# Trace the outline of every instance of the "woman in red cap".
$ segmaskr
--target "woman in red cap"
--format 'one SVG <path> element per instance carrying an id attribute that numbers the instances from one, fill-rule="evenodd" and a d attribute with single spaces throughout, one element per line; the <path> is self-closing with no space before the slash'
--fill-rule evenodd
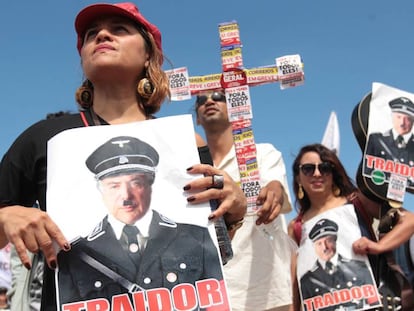
<path id="1" fill-rule="evenodd" d="M 121 124 L 151 119 L 169 95 L 169 87 L 166 75 L 161 68 L 163 60 L 160 31 L 143 16 L 132 2 L 117 4 L 97 4 L 86 7 L 76 16 L 77 47 L 86 79 L 75 95 L 80 108 L 80 113 L 42 121 L 33 125 L 20 135 L 5 155 L 0 165 L 0 219 L 0 247 L 5 245 L 9 241 L 14 244 L 22 262 L 29 270 L 32 265 L 27 252 L 43 252 L 47 265 L 51 269 L 46 269 L 42 300 L 42 310 L 55 310 L 55 291 L 49 287 L 57 261 L 55 244 L 65 251 L 70 250 L 70 245 L 60 230 L 46 212 L 46 175 L 47 143 L 50 138 L 67 129 L 88 126 Z M 187 198 L 190 203 L 206 202 L 212 199 L 220 199 L 219 208 L 210 214 L 210 219 L 215 219 L 223 215 L 227 225 L 237 222 L 243 217 L 246 207 L 246 200 L 241 190 L 225 172 L 204 164 L 196 164 L 188 172 L 207 176 L 194 181 L 185 187 L 201 191 Z M 213 174 L 220 181 L 220 185 L 212 186 Z M 40 209 L 29 208 L 39 201 Z"/>

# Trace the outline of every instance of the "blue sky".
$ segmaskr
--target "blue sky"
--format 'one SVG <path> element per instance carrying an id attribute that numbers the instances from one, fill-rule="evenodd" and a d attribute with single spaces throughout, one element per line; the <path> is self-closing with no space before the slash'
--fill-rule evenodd
<path id="1" fill-rule="evenodd" d="M 341 136 L 340 157 L 349 173 L 353 178 L 361 158 L 361 152 L 352 131 L 351 114 L 358 101 L 371 90 L 372 82 L 380 82 L 410 92 L 414 92 L 412 80 L 413 64 L 412 58 L 414 47 L 413 38 L 414 2 L 408 0 L 396 1 L 375 0 L 321 1 L 280 1 L 276 0 L 242 1 L 147 0 L 135 2 L 146 17 L 160 28 L 163 35 L 163 48 L 169 62 L 165 62 L 165 69 L 186 66 L 191 76 L 221 72 L 221 63 L 219 49 L 218 24 L 234 20 L 239 24 L 244 64 L 248 68 L 273 64 L 276 57 L 292 54 L 300 54 L 305 64 L 305 85 L 281 91 L 278 83 L 250 88 L 253 111 L 253 129 L 256 142 L 270 142 L 283 153 L 288 173 L 289 185 L 292 181 L 291 163 L 302 145 L 321 141 L 331 111 L 337 111 Z M 74 19 L 79 9 L 96 1 L 21 0 L 4 2 L 0 11 L 0 26 L 2 33 L 0 47 L 0 89 L 3 112 L 0 116 L 0 154 L 4 153 L 16 137 L 31 124 L 45 117 L 47 113 L 62 110 L 76 111 L 74 94 L 83 77 L 76 45 L 76 37 L 73 25 Z M 193 100 L 165 103 L 158 116 L 192 113 Z M 412 210 L 413 195 L 406 194 L 405 205 Z M 197 131 L 202 134 L 202 128 L 195 127 Z"/>

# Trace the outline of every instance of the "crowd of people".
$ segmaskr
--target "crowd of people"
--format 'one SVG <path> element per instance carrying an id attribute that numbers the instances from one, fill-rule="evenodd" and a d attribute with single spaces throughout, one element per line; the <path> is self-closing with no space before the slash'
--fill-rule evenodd
<path id="1" fill-rule="evenodd" d="M 12 245 L 13 278 L 20 280 L 10 284 L 11 310 L 56 310 L 60 304 L 136 292 L 130 288 L 150 289 L 153 285 L 172 290 L 181 282 L 195 284 L 201 279 L 225 280 L 231 310 L 279 311 L 363 309 L 376 308 L 381 304 L 381 297 L 377 292 L 378 275 L 376 267 L 378 255 L 389 252 L 405 244 L 414 233 L 414 215 L 401 207 L 391 230 L 378 240 L 376 236 L 369 235 L 386 202 L 374 201 L 354 184 L 335 153 L 321 144 L 306 145 L 300 148 L 292 166 L 294 202 L 291 198 L 284 161 L 281 153 L 271 143 L 256 144 L 261 189 L 257 198 L 258 212 L 247 212 L 247 201 L 241 187 L 231 123 L 228 117 L 224 90 L 218 89 L 199 94 L 195 101 L 196 120 L 205 131 L 206 143 L 197 133 L 195 138 L 202 164 L 193 164 L 186 172 L 197 177 L 179 187 L 189 205 L 217 201 L 217 208 L 211 211 L 206 221 L 224 220 L 231 238 L 233 257 L 224 265 L 216 269 L 211 263 L 219 263 L 212 250 L 214 246 L 205 227 L 177 223 L 150 208 L 153 182 L 160 154 L 149 144 L 130 136 L 115 136 L 92 152 L 86 161 L 87 168 L 94 176 L 108 213 L 91 233 L 74 243 L 68 240 L 46 211 L 46 200 L 48 140 L 66 130 L 105 125 L 117 126 L 153 119 L 169 95 L 168 79 L 162 68 L 163 59 L 161 34 L 157 27 L 147 20 L 133 3 L 91 5 L 80 11 L 75 20 L 77 44 L 85 79 L 76 93 L 79 113 L 59 113 L 36 123 L 21 134 L 2 158 L 0 168 L 0 246 Z M 332 293 L 339 291 L 354 295 L 350 288 L 368 288 L 370 292 L 353 299 L 340 299 Z M 295 202 L 298 214 L 286 227 L 285 214 L 290 212 Z M 66 293 L 56 289 L 55 278 L 65 281 Z M 202 159 L 202 150 L 207 150 L 212 159 L 210 164 Z M 141 267 L 147 260 L 152 263 L 153 274 Z M 157 256 L 147 257 L 147 249 L 158 250 Z M 404 301 L 404 307 L 413 308 L 412 301 Z M 134 227 L 135 233 L 127 233 L 124 227 Z M 128 266 L 127 261 L 139 262 L 138 266 Z M 118 262 L 106 262 L 109 257 L 117 258 Z M 116 240 L 120 241 L 119 246 L 109 247 Z M 99 252 L 91 246 L 99 245 Z M 320 299 L 332 294 L 331 299 Z"/>

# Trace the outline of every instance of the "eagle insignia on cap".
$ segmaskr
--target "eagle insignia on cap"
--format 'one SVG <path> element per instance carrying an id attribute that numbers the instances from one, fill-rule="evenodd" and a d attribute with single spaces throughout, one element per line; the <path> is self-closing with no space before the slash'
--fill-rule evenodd
<path id="1" fill-rule="evenodd" d="M 129 140 L 121 140 L 117 141 L 112 141 L 111 143 L 115 145 L 117 145 L 121 148 L 125 147 L 124 146 L 124 144 L 127 144 L 131 141 Z"/>
<path id="2" fill-rule="evenodd" d="M 326 220 L 325 219 L 323 219 L 319 221 L 318 220 L 317 225 L 323 225 L 324 224 Z"/>

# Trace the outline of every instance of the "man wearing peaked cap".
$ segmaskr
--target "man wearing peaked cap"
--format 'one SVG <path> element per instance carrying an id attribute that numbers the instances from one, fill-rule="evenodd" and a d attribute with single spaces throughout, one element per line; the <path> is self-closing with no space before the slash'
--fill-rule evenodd
<path id="1" fill-rule="evenodd" d="M 360 286 L 368 284 L 375 284 L 374 280 L 366 263 L 359 260 L 345 258 L 337 252 L 338 224 L 330 219 L 325 218 L 319 220 L 312 228 L 308 235 L 313 244 L 317 260 L 311 269 L 304 274 L 300 280 L 300 287 L 303 300 L 318 296 L 322 296 L 326 293 L 332 293 L 338 290 L 350 289 L 356 286 Z M 354 300 L 340 303 L 340 305 L 332 305 L 317 310 L 335 310 L 340 307 L 347 307 L 351 310 L 358 309 L 364 306 L 377 303 L 377 300 L 368 302 L 364 299 L 359 300 Z"/>
<path id="2" fill-rule="evenodd" d="M 373 133 L 369 135 L 365 154 L 381 158 L 385 160 L 389 160 L 407 165 L 410 167 L 414 166 L 414 136 L 412 132 L 414 117 L 414 103 L 408 97 L 397 97 L 388 103 L 391 110 L 392 123 L 393 127 L 385 132 L 381 133 Z M 368 167 L 365 163 L 364 175 L 370 176 L 374 168 Z M 414 185 L 412 178 L 408 178 L 407 182 L 407 186 L 413 187 Z M 387 180 L 389 179 L 390 173 L 385 173 Z"/>
<path id="3" fill-rule="evenodd" d="M 135 290 L 143 290 L 157 288 L 171 289 L 179 283 L 190 283 L 194 285 L 196 281 L 211 278 L 222 281 L 221 265 L 217 249 L 212 240 L 207 228 L 194 225 L 177 223 L 161 215 L 150 207 L 154 178 L 160 155 L 151 145 L 137 138 L 128 136 L 119 136 L 109 140 L 97 148 L 86 160 L 86 166 L 94 175 L 105 206 L 108 210 L 108 214 L 87 237 L 79 238 L 73 243 L 71 251 L 59 253 L 59 296 L 61 304 L 99 298 L 106 298 L 110 301 L 110 297 Z"/>

